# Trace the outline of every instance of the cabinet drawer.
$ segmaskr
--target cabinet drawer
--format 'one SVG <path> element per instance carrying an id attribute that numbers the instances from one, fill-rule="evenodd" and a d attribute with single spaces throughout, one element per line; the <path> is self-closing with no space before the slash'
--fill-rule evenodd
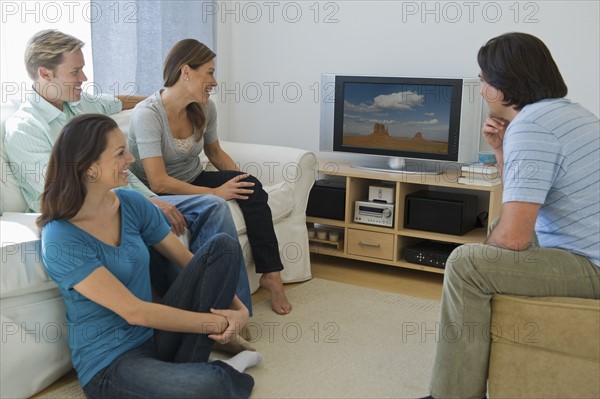
<path id="1" fill-rule="evenodd" d="M 394 256 L 393 246 L 394 240 L 394 235 L 390 234 L 353 229 L 348 229 L 348 235 L 347 239 L 348 243 L 348 253 L 350 254 L 389 260 L 393 260 Z"/>

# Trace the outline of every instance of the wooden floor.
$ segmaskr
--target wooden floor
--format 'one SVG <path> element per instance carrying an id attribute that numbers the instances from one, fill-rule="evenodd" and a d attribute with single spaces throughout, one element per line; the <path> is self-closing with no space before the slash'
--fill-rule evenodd
<path id="1" fill-rule="evenodd" d="M 347 259 L 311 254 L 312 276 L 318 278 L 396 293 L 428 299 L 440 300 L 441 296 L 441 290 L 443 278 L 442 274 L 426 272 Z M 258 303 L 269 298 L 268 293 L 262 288 L 252 295 L 253 303 Z M 303 283 L 285 284 L 286 290 Z"/>
<path id="2" fill-rule="evenodd" d="M 439 274 L 376 264 L 313 254 L 311 260 L 313 277 L 401 294 L 429 299 L 440 300 L 443 276 Z M 75 380 L 77 376 L 73 370 L 33 398 L 39 398 L 56 389 Z M 253 303 L 259 303 L 269 298 L 268 292 L 261 288 L 251 296 Z M 286 291 L 302 283 L 285 284 Z M 285 317 L 293 317 L 293 310 L 291 315 Z"/>

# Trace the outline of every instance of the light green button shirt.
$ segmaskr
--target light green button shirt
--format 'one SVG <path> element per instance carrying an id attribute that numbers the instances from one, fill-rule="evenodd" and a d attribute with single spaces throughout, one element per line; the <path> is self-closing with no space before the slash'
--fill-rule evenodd
<path id="1" fill-rule="evenodd" d="M 30 211 L 40 212 L 40 197 L 43 191 L 44 187 L 46 169 L 53 145 L 65 124 L 76 115 L 88 113 L 97 113 L 108 115 L 119 113 L 123 107 L 119 99 L 109 95 L 90 95 L 83 92 L 80 102 L 69 103 L 64 102 L 63 112 L 51 104 L 36 93 L 29 93 L 24 103 L 20 106 L 19 110 L 6 121 L 4 142 L 11 169 L 17 179 Z M 135 190 L 146 196 L 155 195 L 132 174 L 128 188 Z"/>

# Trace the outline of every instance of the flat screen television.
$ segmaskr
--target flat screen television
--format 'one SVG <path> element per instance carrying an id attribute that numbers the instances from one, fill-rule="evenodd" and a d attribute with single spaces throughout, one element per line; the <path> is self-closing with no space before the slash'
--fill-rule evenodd
<path id="1" fill-rule="evenodd" d="M 467 163 L 476 161 L 479 148 L 482 102 L 479 92 L 479 78 L 459 78 L 395 77 L 323 74 L 321 79 L 324 93 L 321 104 L 320 150 L 368 155 L 367 160 L 353 164 L 354 167 L 405 173 L 442 173 L 449 163 Z"/>

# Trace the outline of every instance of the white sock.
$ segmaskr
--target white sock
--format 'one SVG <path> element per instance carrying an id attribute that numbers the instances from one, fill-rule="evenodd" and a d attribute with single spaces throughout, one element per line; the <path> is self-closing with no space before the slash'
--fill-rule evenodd
<path id="1" fill-rule="evenodd" d="M 259 352 L 246 350 L 241 352 L 227 360 L 222 361 L 235 369 L 240 372 L 244 372 L 248 368 L 255 366 L 257 364 L 263 359 Z"/>

